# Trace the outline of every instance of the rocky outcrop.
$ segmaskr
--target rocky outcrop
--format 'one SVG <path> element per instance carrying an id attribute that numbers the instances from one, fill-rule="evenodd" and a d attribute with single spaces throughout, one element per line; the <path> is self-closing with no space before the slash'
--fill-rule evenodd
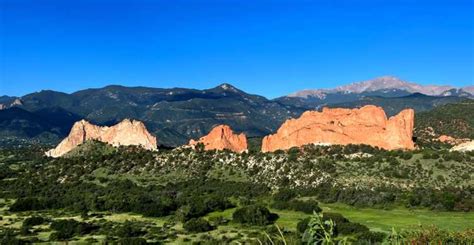
<path id="1" fill-rule="evenodd" d="M 470 141 L 470 139 L 466 138 L 462 138 L 458 139 L 448 135 L 440 135 L 436 140 L 440 142 L 445 143 L 452 145 L 457 145 Z"/>
<path id="2" fill-rule="evenodd" d="M 23 102 L 19 99 L 18 98 L 16 99 L 11 103 L 10 107 L 18 106 L 22 106 L 23 104 Z"/>
<path id="3" fill-rule="evenodd" d="M 137 145 L 149 150 L 157 150 L 157 139 L 149 133 L 142 122 L 134 120 L 126 119 L 111 127 L 94 125 L 85 120 L 78 121 L 73 126 L 69 134 L 57 147 L 46 152 L 46 156 L 59 157 L 65 154 L 87 140 L 96 140 L 111 144 L 112 146 L 129 145 Z"/>
<path id="4" fill-rule="evenodd" d="M 4 104 L 0 104 L 0 110 L 2 110 L 6 109 L 6 106 Z"/>
<path id="5" fill-rule="evenodd" d="M 227 149 L 236 152 L 241 153 L 247 150 L 247 140 L 245 134 L 242 133 L 238 135 L 233 133 L 232 129 L 226 125 L 220 125 L 213 128 L 209 134 L 201 138 L 197 141 L 193 140 L 190 140 L 189 145 L 194 148 L 195 148 L 197 144 L 202 143 L 205 150 L 220 150 Z"/>
<path id="6" fill-rule="evenodd" d="M 451 147 L 451 151 L 462 151 L 460 152 L 474 151 L 474 140 L 467 142 L 457 145 L 452 148 Z"/>
<path id="7" fill-rule="evenodd" d="M 284 150 L 294 147 L 299 147 L 308 144 L 338 144 L 342 145 L 353 144 L 365 144 L 378 147 L 389 150 L 396 149 L 414 149 L 414 144 L 412 140 L 414 123 L 414 110 L 410 109 L 403 110 L 399 114 L 388 119 L 382 108 L 373 105 L 369 105 L 358 109 L 349 109 L 337 108 L 333 109 L 325 108 L 321 112 L 313 111 L 307 111 L 302 114 L 300 118 L 287 120 L 278 130 L 276 134 L 270 135 L 265 137 L 262 142 L 262 152 L 271 152 L 277 150 Z"/>
<path id="8" fill-rule="evenodd" d="M 455 138 L 448 135 L 441 135 L 436 139 L 439 141 L 443 143 L 453 144 L 453 141 L 454 143 L 456 139 Z"/>

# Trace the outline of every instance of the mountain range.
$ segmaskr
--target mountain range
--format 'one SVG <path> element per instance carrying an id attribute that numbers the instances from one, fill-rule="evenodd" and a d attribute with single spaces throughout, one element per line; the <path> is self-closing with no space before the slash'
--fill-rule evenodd
<path id="1" fill-rule="evenodd" d="M 416 93 L 430 96 L 443 97 L 457 97 L 474 98 L 474 86 L 467 86 L 459 89 L 449 85 L 422 85 L 402 80 L 400 78 L 392 76 L 382 76 L 374 79 L 350 84 L 330 89 L 308 89 L 300 91 L 275 99 L 285 104 L 288 104 L 300 107 L 311 108 L 318 108 L 322 106 L 326 106 L 332 104 L 351 102 L 362 100 L 368 97 L 381 97 L 386 98 L 406 96 Z"/>
<path id="2" fill-rule="evenodd" d="M 39 140 L 41 142 L 56 143 L 68 133 L 74 122 L 83 119 L 99 125 L 113 125 L 127 118 L 142 120 L 149 130 L 157 136 L 159 144 L 169 146 L 185 145 L 190 139 L 196 139 L 208 133 L 217 124 L 227 124 L 237 132 L 243 132 L 250 137 L 260 137 L 274 132 L 286 119 L 299 116 L 305 110 L 318 110 L 325 106 L 354 108 L 369 104 L 382 106 L 389 115 L 393 115 L 405 108 L 414 108 L 417 112 L 429 110 L 440 105 L 462 101 L 474 97 L 474 87 L 456 88 L 449 86 L 425 86 L 403 81 L 395 77 L 386 76 L 371 80 L 330 89 L 306 90 L 271 100 L 261 96 L 247 93 L 229 84 L 225 83 L 213 88 L 201 90 L 182 88 L 171 88 L 127 87 L 114 85 L 101 88 L 81 90 L 70 94 L 48 90 L 28 94 L 20 97 L 0 96 L 0 136 Z"/>

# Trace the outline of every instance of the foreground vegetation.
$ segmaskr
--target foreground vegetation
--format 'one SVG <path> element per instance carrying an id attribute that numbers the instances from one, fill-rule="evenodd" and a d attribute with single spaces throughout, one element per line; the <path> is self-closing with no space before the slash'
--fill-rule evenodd
<path id="1" fill-rule="evenodd" d="M 132 147 L 114 148 L 98 142 L 87 142 L 64 158 L 54 159 L 43 157 L 43 148 L 33 147 L 0 150 L 0 238 L 2 243 L 19 242 L 82 241 L 88 243 L 110 241 L 124 244 L 165 243 L 239 243 L 270 244 L 279 243 L 296 244 L 318 242 L 376 243 L 419 242 L 474 243 L 473 187 L 474 153 L 449 152 L 442 144 L 411 152 L 385 151 L 366 146 L 312 146 L 267 154 L 251 151 L 242 155 L 229 152 L 196 152 L 185 148 L 151 152 Z"/>

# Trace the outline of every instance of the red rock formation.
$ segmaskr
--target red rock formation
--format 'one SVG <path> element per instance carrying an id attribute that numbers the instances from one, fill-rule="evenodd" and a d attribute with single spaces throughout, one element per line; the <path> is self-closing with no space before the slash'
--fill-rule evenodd
<path id="1" fill-rule="evenodd" d="M 456 140 L 455 138 L 447 135 L 442 135 L 438 137 L 437 140 L 443 143 L 454 144 L 455 144 Z"/>
<path id="2" fill-rule="evenodd" d="M 115 146 L 124 145 L 137 145 L 149 150 L 157 150 L 157 139 L 149 133 L 142 122 L 134 120 L 125 119 L 121 122 L 111 127 L 103 127 L 94 125 L 84 120 L 79 121 L 74 124 L 69 135 L 55 148 L 45 153 L 48 156 L 55 157 L 59 157 L 65 154 L 87 140 L 98 140 Z"/>
<path id="3" fill-rule="evenodd" d="M 445 143 L 452 145 L 457 145 L 468 142 L 471 140 L 468 138 L 455 138 L 451 136 L 447 135 L 440 135 L 439 137 L 434 140 L 436 140 L 440 142 Z"/>
<path id="4" fill-rule="evenodd" d="M 243 152 L 247 150 L 247 140 L 245 134 L 242 133 L 238 135 L 233 133 L 232 129 L 226 125 L 220 125 L 213 128 L 209 134 L 201 138 L 197 141 L 193 140 L 190 140 L 189 145 L 194 148 L 198 143 L 202 143 L 205 150 L 220 150 L 227 149 L 239 153 Z"/>
<path id="5" fill-rule="evenodd" d="M 342 145 L 353 144 L 365 144 L 375 146 L 386 149 L 414 149 L 414 144 L 412 140 L 414 121 L 414 111 L 411 109 L 406 109 L 402 111 L 397 115 L 387 119 L 386 115 L 382 108 L 373 105 L 369 105 L 358 109 L 346 109 L 338 108 L 332 109 L 324 108 L 322 112 L 312 111 L 308 111 L 302 114 L 300 118 L 287 120 L 278 130 L 276 134 L 270 135 L 265 137 L 262 142 L 262 152 L 270 152 L 281 149 L 284 150 L 309 144 L 338 144 Z"/>

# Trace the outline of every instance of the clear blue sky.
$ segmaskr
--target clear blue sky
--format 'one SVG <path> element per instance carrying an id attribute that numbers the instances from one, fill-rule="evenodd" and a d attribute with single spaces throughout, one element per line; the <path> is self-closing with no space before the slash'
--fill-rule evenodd
<path id="1" fill-rule="evenodd" d="M 325 88 L 384 75 L 395 75 L 407 80 L 424 84 L 447 84 L 462 86 L 474 84 L 474 0 L 421 1 L 417 0 L 394 1 L 382 0 L 325 1 L 279 0 L 272 1 L 244 0 L 239 1 L 225 0 L 182 1 L 176 0 L 83 1 L 79 0 L 50 1 L 34 0 L 0 0 L 0 94 L 21 95 L 43 89 L 50 89 L 68 92 L 91 87 L 100 87 L 110 84 L 134 86 L 210 88 L 226 81 L 246 91 L 273 98 L 306 88 Z"/>

